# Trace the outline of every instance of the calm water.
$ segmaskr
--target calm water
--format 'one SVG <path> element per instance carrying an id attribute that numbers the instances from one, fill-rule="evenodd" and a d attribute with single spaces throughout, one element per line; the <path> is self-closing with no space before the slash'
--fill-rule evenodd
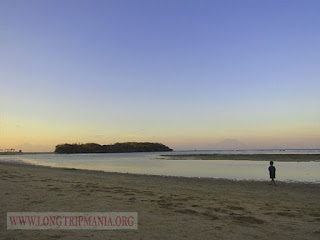
<path id="1" fill-rule="evenodd" d="M 223 178 L 229 179 L 242 180 L 248 179 L 255 180 L 268 180 L 268 171 L 269 161 L 263 161 L 222 160 L 190 160 L 186 161 L 178 160 L 166 160 L 159 155 L 164 154 L 206 154 L 215 153 L 238 154 L 313 154 L 317 153 L 320 154 L 320 150 L 288 150 L 284 151 L 276 150 L 264 150 L 259 151 L 192 151 L 157 153 L 120 153 L 98 154 L 74 154 L 70 155 L 58 154 L 44 154 L 14 155 L 8 156 L 4 155 L 0 155 L 0 161 L 21 162 L 25 163 L 55 167 L 61 167 L 104 171 L 109 172 L 113 172 L 145 174 L 175 176 L 196 177 Z M 294 181 L 320 183 L 320 162 L 274 162 L 277 170 L 277 180 L 285 181 L 289 182 Z"/>

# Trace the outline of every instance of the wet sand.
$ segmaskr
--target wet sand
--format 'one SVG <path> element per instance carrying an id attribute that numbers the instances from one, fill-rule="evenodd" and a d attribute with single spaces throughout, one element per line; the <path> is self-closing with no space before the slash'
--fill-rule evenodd
<path id="1" fill-rule="evenodd" d="M 277 186 L 269 186 L 268 182 L 240 181 L 175 177 L 150 176 L 52 168 L 9 163 L 0 163 L 1 225 L 0 239 L 269 239 L 320 239 L 320 184 L 287 183 L 279 182 Z M 24 230 L 6 230 L 6 212 L 34 212 L 138 212 L 139 217 L 138 230 Z"/>

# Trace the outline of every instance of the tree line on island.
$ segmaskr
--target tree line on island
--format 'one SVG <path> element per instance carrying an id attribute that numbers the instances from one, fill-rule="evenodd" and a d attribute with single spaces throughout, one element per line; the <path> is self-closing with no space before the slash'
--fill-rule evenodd
<path id="1" fill-rule="evenodd" d="M 76 153 L 114 153 L 137 152 L 165 152 L 173 150 L 163 144 L 159 143 L 141 142 L 126 142 L 124 143 L 116 143 L 112 145 L 102 145 L 94 143 L 78 144 L 61 144 L 57 145 L 55 149 L 55 153 L 69 153 L 67 154 Z"/>

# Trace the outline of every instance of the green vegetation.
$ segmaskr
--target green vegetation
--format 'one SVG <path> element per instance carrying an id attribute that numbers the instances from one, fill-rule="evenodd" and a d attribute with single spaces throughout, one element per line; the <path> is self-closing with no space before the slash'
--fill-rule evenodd
<path id="1" fill-rule="evenodd" d="M 118 143 L 111 145 L 100 145 L 95 143 L 77 144 L 63 144 L 57 145 L 55 149 L 55 153 L 69 153 L 67 154 L 76 153 L 113 153 L 136 152 L 158 152 L 173 151 L 168 147 L 160 143 L 138 142 L 128 142 L 124 143 Z"/>

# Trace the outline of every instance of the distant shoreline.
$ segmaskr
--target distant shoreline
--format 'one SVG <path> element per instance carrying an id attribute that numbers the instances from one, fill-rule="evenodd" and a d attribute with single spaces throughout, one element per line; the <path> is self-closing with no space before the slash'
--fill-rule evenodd
<path id="1" fill-rule="evenodd" d="M 178 154 L 176 155 L 160 155 L 161 157 L 165 157 L 166 160 L 239 160 L 260 161 L 267 161 L 290 162 L 301 162 L 316 161 L 320 161 L 320 154 Z"/>
<path id="2" fill-rule="evenodd" d="M 159 155 L 162 159 L 167 160 L 179 160 L 183 161 L 194 160 L 236 160 L 259 161 L 267 161 L 288 162 L 303 162 L 316 161 L 320 161 L 320 154 L 309 154 L 311 153 L 306 154 L 302 153 L 303 154 L 239 154 L 225 154 L 215 153 L 213 154 L 163 154 Z M 52 154 L 58 154 L 54 152 L 0 152 L 0 156 L 28 155 Z M 88 154 L 86 153 L 77 153 L 80 154 Z M 102 154 L 100 153 L 91 153 L 94 154 Z M 159 153 L 158 151 L 153 153 Z M 127 152 L 130 153 L 135 153 L 133 152 Z"/>
<path id="3" fill-rule="evenodd" d="M 0 152 L 0 155 L 24 155 L 39 154 L 54 154 L 54 152 Z"/>

